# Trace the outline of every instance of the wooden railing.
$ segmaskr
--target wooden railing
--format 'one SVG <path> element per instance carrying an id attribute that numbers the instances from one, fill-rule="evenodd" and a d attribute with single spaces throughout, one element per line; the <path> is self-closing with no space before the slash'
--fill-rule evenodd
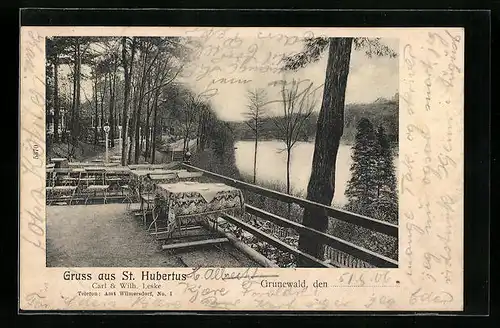
<path id="1" fill-rule="evenodd" d="M 398 226 L 393 224 L 330 207 L 325 205 L 258 186 L 218 174 L 184 163 L 183 167 L 189 170 L 201 172 L 206 176 L 225 183 L 231 186 L 290 204 L 296 204 L 303 208 L 324 210 L 327 216 L 396 238 L 398 237 Z M 285 228 L 291 228 L 299 234 L 303 234 L 311 236 L 322 242 L 324 245 L 340 252 L 334 255 L 338 257 L 342 253 L 347 254 L 370 266 L 389 268 L 398 268 L 398 262 L 392 259 L 334 236 L 324 233 L 256 207 L 246 203 L 245 208 L 247 213 L 268 221 Z M 318 259 L 291 246 L 277 238 L 268 234 L 238 218 L 225 214 L 223 219 L 252 234 L 257 238 L 266 242 L 283 251 L 291 254 L 315 267 L 349 266 L 348 261 L 336 260 L 333 266 L 330 262 Z M 364 267 L 363 263 L 355 265 Z"/>

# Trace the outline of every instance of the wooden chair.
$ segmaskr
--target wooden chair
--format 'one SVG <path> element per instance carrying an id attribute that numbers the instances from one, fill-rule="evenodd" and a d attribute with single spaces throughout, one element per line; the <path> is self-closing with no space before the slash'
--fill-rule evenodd
<path id="1" fill-rule="evenodd" d="M 79 182 L 80 182 L 81 172 L 79 171 L 68 171 L 66 175 L 62 177 L 62 185 L 67 186 L 78 186 Z"/>
<path id="2" fill-rule="evenodd" d="M 112 172 L 106 172 L 105 175 L 105 183 L 103 184 L 106 184 L 110 186 L 109 189 L 112 190 L 118 190 L 122 189 L 120 187 L 122 179 L 119 175 Z"/>
<path id="3" fill-rule="evenodd" d="M 53 169 L 48 169 L 46 172 L 46 203 L 47 205 L 51 205 L 53 196 L 53 190 L 55 183 L 55 173 Z"/>
<path id="4" fill-rule="evenodd" d="M 149 214 L 153 214 L 154 210 L 155 202 L 155 185 L 149 181 L 149 183 L 145 183 L 142 187 L 142 189 L 140 195 L 140 208 L 142 212 L 143 222 L 145 226 L 147 223 L 147 217 Z"/>
<path id="5" fill-rule="evenodd" d="M 106 184 L 105 175 L 106 171 L 104 169 L 100 170 L 91 170 L 87 171 L 87 178 L 86 180 L 87 184 L 86 188 L 82 189 L 82 192 L 85 196 L 85 205 L 87 205 L 89 199 L 92 194 L 96 198 L 98 194 L 102 193 L 103 199 L 103 203 L 106 204 L 107 202 L 107 193 L 109 188 L 109 184 Z"/>
<path id="6" fill-rule="evenodd" d="M 134 198 L 134 193 L 131 187 L 130 186 L 130 174 L 129 176 L 128 174 L 126 179 L 121 179 L 121 181 L 119 184 L 120 190 L 123 197 L 122 203 L 126 202 L 126 209 L 129 210 L 130 208 L 130 204 L 133 202 Z"/>

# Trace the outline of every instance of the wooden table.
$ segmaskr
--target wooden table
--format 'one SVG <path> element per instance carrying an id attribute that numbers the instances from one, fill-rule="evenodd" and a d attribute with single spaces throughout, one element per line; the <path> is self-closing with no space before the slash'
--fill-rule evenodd
<path id="1" fill-rule="evenodd" d="M 199 178 L 203 176 L 203 173 L 201 172 L 192 172 L 182 171 L 177 173 L 178 179 L 182 181 L 191 181 L 195 179 Z"/>
<path id="2" fill-rule="evenodd" d="M 104 166 L 107 167 L 115 167 L 120 166 L 120 163 L 118 162 L 108 162 L 110 163 L 105 163 Z"/>
<path id="3" fill-rule="evenodd" d="M 132 170 L 151 170 L 164 169 L 169 165 L 165 164 L 132 164 L 127 166 Z"/>
<path id="4" fill-rule="evenodd" d="M 106 167 L 102 166 L 90 166 L 88 167 L 84 167 L 84 170 L 87 172 L 102 172 L 106 171 Z"/>
<path id="5" fill-rule="evenodd" d="M 150 164 L 131 164 L 133 165 L 128 165 L 129 169 L 134 170 L 148 170 L 150 166 Z"/>
<path id="6" fill-rule="evenodd" d="M 96 166 L 94 167 L 86 167 L 84 168 L 85 172 L 85 181 L 87 181 L 87 187 L 89 186 L 90 182 L 94 182 L 91 184 L 105 185 L 105 179 L 106 167 L 100 166 Z"/>
<path id="7" fill-rule="evenodd" d="M 81 168 L 93 166 L 102 166 L 102 162 L 69 162 L 68 164 L 70 168 L 74 167 L 79 168 Z"/>
<path id="8" fill-rule="evenodd" d="M 214 225 L 214 229 L 216 232 L 217 215 L 223 212 L 235 215 L 244 214 L 244 201 L 242 192 L 239 189 L 220 183 L 179 182 L 174 184 L 157 184 L 155 191 L 156 195 L 153 210 L 153 221 L 150 226 L 155 228 L 155 235 L 159 234 L 158 224 L 158 220 L 164 220 L 166 224 L 166 229 L 161 233 L 166 233 L 168 238 L 172 237 L 174 232 L 183 230 L 183 227 L 192 225 L 204 220 L 210 227 L 210 220 Z"/>
<path id="9" fill-rule="evenodd" d="M 50 205 L 54 200 L 67 201 L 68 201 L 69 205 L 71 205 L 74 196 L 77 188 L 77 186 L 54 186 L 52 187 L 46 187 L 47 199 L 47 203 Z"/>
<path id="10" fill-rule="evenodd" d="M 166 174 L 148 174 L 147 176 L 148 182 L 149 182 L 155 185 L 158 184 L 165 184 L 170 183 L 177 182 L 179 176 L 175 173 L 168 173 Z"/>
<path id="11" fill-rule="evenodd" d="M 154 186 L 148 180 L 148 176 L 158 175 L 175 174 L 179 172 L 175 170 L 150 170 L 144 169 L 140 170 L 136 170 L 130 169 L 130 186 L 134 192 L 138 199 L 142 199 L 143 193 L 154 193 Z M 141 206 L 142 208 L 142 201 Z"/>
<path id="12" fill-rule="evenodd" d="M 182 181 L 190 181 L 201 176 L 202 175 L 196 174 L 191 174 L 195 172 L 188 172 L 183 169 L 179 170 L 164 170 L 164 172 L 169 172 L 160 174 L 155 173 L 159 171 L 148 171 L 151 172 L 147 174 L 147 179 L 143 182 L 148 183 L 153 183 L 154 185 L 159 184 L 165 184 L 174 183 Z"/>
<path id="13" fill-rule="evenodd" d="M 65 168 L 69 167 L 68 163 L 68 159 L 66 158 L 53 158 L 52 157 L 51 162 L 54 163 L 54 168 Z"/>
<path id="14" fill-rule="evenodd" d="M 132 172 L 128 167 L 124 166 L 112 166 L 110 167 L 106 167 L 105 169 L 107 173 L 124 174 L 129 174 Z"/>

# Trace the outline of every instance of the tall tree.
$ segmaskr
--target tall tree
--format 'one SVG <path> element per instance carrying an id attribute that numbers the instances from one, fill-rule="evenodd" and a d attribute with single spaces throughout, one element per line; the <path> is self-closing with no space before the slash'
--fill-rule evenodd
<path id="1" fill-rule="evenodd" d="M 60 111 L 59 80 L 59 68 L 61 64 L 66 64 L 68 61 L 67 50 L 69 46 L 69 41 L 65 38 L 56 37 L 46 38 L 46 53 L 47 63 L 53 67 L 53 89 L 52 96 L 53 98 L 52 103 L 54 111 L 53 121 L 54 123 L 54 142 L 59 142 L 59 135 L 61 115 Z"/>
<path id="2" fill-rule="evenodd" d="M 284 59 L 285 64 L 284 69 L 291 70 L 296 70 L 318 60 L 326 50 L 328 55 L 322 103 L 318 117 L 311 174 L 307 190 L 307 199 L 316 202 L 327 205 L 331 205 L 335 190 L 335 171 L 337 154 L 343 132 L 344 118 L 345 95 L 349 70 L 351 51 L 353 44 L 355 49 L 364 49 L 367 56 L 370 57 L 374 55 L 395 57 L 396 53 L 381 42 L 379 38 L 374 39 L 362 38 L 306 38 L 304 51 Z M 303 216 L 303 224 L 314 229 L 325 232 L 328 226 L 328 217 L 324 210 L 306 209 Z M 299 240 L 299 249 L 320 259 L 324 259 L 323 245 L 315 239 L 305 234 L 301 234 Z M 299 261 L 299 267 L 307 264 Z"/>
<path id="3" fill-rule="evenodd" d="M 281 80 L 281 103 L 283 110 L 283 116 L 275 118 L 273 121 L 278 131 L 278 137 L 285 145 L 284 149 L 287 153 L 286 168 L 286 177 L 287 193 L 291 194 L 291 157 L 292 151 L 297 142 L 302 138 L 305 124 L 312 113 L 316 105 L 315 91 L 312 83 L 305 80 L 299 81 L 294 79 L 289 82 L 285 80 Z"/>
<path id="4" fill-rule="evenodd" d="M 93 83 L 92 87 L 94 102 L 95 107 L 94 126 L 93 125 L 94 133 L 94 144 L 95 146 L 99 143 L 98 142 L 99 139 L 97 125 L 98 127 L 98 112 L 99 108 L 98 93 L 98 83 L 99 79 L 97 67 L 94 67 L 92 72 L 93 74 Z M 97 64 L 94 65 L 97 66 Z"/>
<path id="5" fill-rule="evenodd" d="M 183 94 L 184 105 L 182 108 L 182 121 L 181 126 L 183 134 L 183 153 L 186 153 L 189 149 L 189 145 L 190 137 L 195 131 L 198 114 L 200 108 L 202 104 L 198 96 L 193 95 L 189 90 Z"/>
<path id="6" fill-rule="evenodd" d="M 110 128 L 110 134 L 109 138 L 110 138 L 111 147 L 115 146 L 114 140 L 116 135 L 116 126 L 115 117 L 116 115 L 115 110 L 116 104 L 115 106 L 116 83 L 117 77 L 118 57 L 116 53 L 112 50 L 109 62 L 110 66 L 109 73 L 109 91 L 110 95 L 109 102 L 109 112 L 108 121 Z"/>
<path id="7" fill-rule="evenodd" d="M 208 138 L 208 132 L 210 124 L 211 124 L 212 116 L 211 108 L 209 107 L 207 103 L 203 103 L 200 107 L 198 125 L 198 130 L 197 134 L 198 138 L 197 141 L 198 141 L 197 145 L 199 150 L 203 151 L 206 147 Z"/>
<path id="8" fill-rule="evenodd" d="M 128 37 L 122 37 L 122 63 L 124 71 L 124 99 L 122 119 L 122 149 L 121 147 L 122 155 L 122 164 L 123 166 L 127 164 L 128 156 L 126 156 L 127 152 L 127 142 L 128 120 L 129 101 L 131 86 L 131 78 L 133 73 L 133 69 L 135 52 L 135 45 L 136 43 L 135 38 L 132 37 L 131 53 L 129 58 L 127 55 L 127 43 Z"/>
<path id="9" fill-rule="evenodd" d="M 376 179 L 377 187 L 377 198 L 373 205 L 375 216 L 378 219 L 393 223 L 397 223 L 398 217 L 398 205 L 397 182 L 394 161 L 394 157 L 388 137 L 383 126 L 379 126 L 376 137 L 377 141 L 377 175 Z"/>
<path id="10" fill-rule="evenodd" d="M 256 184 L 257 161 L 257 157 L 258 141 L 262 131 L 263 127 L 264 119 L 268 113 L 266 105 L 267 101 L 267 95 L 265 89 L 255 89 L 247 92 L 248 103 L 247 106 L 248 111 L 244 114 L 247 120 L 245 122 L 251 130 L 253 134 L 254 138 L 254 152 L 253 175 L 253 183 Z"/>
<path id="11" fill-rule="evenodd" d="M 345 193 L 348 199 L 347 209 L 353 212 L 363 215 L 370 215 L 373 205 L 377 200 L 379 196 L 380 181 L 378 174 L 378 162 L 379 148 L 372 123 L 368 119 L 364 118 L 358 122 L 353 150 L 351 170 L 351 177 L 347 184 Z"/>

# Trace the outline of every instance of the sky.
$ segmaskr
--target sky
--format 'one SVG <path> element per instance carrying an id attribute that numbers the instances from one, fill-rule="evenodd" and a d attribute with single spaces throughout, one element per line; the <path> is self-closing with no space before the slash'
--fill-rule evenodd
<path id="1" fill-rule="evenodd" d="M 244 119 L 247 105 L 246 92 L 256 88 L 265 88 L 269 97 L 279 99 L 280 86 L 269 86 L 269 82 L 282 79 L 281 73 L 268 72 L 261 73 L 248 67 L 258 67 L 264 71 L 270 67 L 277 67 L 282 54 L 298 52 L 302 49 L 302 42 L 297 42 L 286 45 L 287 41 L 250 38 L 246 38 L 233 47 L 216 40 L 204 44 L 204 51 L 187 66 L 185 70 L 189 72 L 181 78 L 183 82 L 201 94 L 208 90 L 217 89 L 217 94 L 210 99 L 214 109 L 222 120 L 237 121 Z M 353 50 L 351 54 L 350 69 L 346 94 L 346 103 L 370 103 L 379 98 L 392 98 L 398 90 L 398 58 L 378 57 L 368 58 L 363 51 Z M 317 98 L 317 111 L 320 107 L 323 88 L 320 86 L 324 83 L 327 57 L 326 52 L 318 62 L 312 63 L 295 73 L 288 73 L 286 79 L 309 80 L 314 87 L 318 87 Z M 398 48 L 398 39 L 381 39 L 381 41 L 397 52 Z M 283 109 L 279 106 L 271 106 L 270 111 L 276 113 Z M 243 83 L 228 83 L 229 78 Z M 244 60 L 247 60 L 246 70 L 242 68 Z M 237 56 L 241 54 L 242 59 L 232 58 L 231 55 Z M 266 59 L 275 57 L 263 65 Z"/>
<path id="2" fill-rule="evenodd" d="M 318 62 L 312 63 L 294 73 L 289 73 L 285 76 L 273 69 L 281 67 L 280 59 L 284 55 L 300 52 L 303 46 L 301 41 L 296 39 L 247 37 L 236 40 L 211 38 L 194 47 L 195 51 L 191 59 L 185 66 L 177 81 L 187 86 L 200 96 L 211 95 L 203 99 L 210 101 L 214 110 L 220 119 L 231 121 L 240 121 L 246 118 L 244 114 L 247 110 L 247 91 L 262 88 L 266 90 L 269 100 L 280 99 L 280 86 L 269 86 L 270 82 L 283 79 L 308 80 L 318 91 L 314 94 L 318 101 L 315 110 L 319 110 L 323 90 L 322 85 L 324 83 L 327 57 L 325 53 Z M 398 73 L 398 58 L 380 57 L 368 58 L 363 51 L 352 50 L 351 54 L 350 67 L 346 95 L 346 103 L 370 103 L 379 98 L 392 98 L 398 91 L 399 78 Z M 92 90 L 91 81 L 82 81 L 82 101 L 92 97 Z M 398 39 L 382 39 L 380 41 L 398 52 Z M 283 108 L 278 105 L 270 105 L 268 111 L 277 115 Z M 63 67 L 61 74 L 69 74 L 69 67 Z M 87 66 L 83 73 L 90 73 Z M 70 83 L 64 87 L 69 91 Z"/>

